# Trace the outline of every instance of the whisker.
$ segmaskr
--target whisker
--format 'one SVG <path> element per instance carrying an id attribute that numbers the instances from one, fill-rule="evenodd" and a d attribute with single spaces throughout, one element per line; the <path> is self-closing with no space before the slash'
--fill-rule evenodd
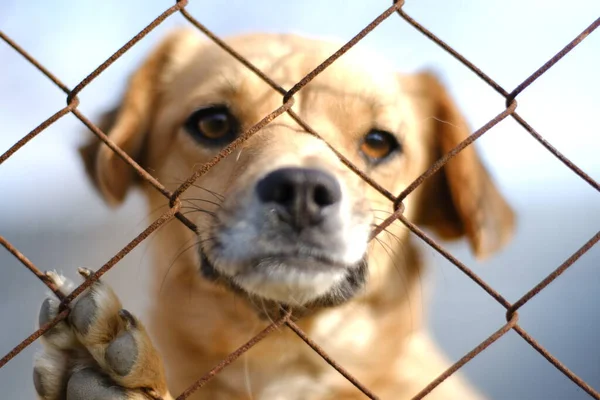
<path id="1" fill-rule="evenodd" d="M 397 255 L 393 248 L 386 243 L 381 239 L 379 238 L 375 238 L 377 242 L 382 248 L 386 253 L 391 260 L 393 261 L 395 260 Z M 395 262 L 393 262 L 394 268 L 398 274 L 400 278 L 404 278 L 402 275 Z"/>
<path id="2" fill-rule="evenodd" d="M 226 198 L 223 195 L 215 191 L 199 185 L 199 184 L 195 182 L 190 185 L 193 187 L 202 190 L 210 194 L 215 197 L 218 201 L 222 201 Z M 174 177 L 172 175 L 171 180 L 166 179 L 162 181 L 166 184 L 179 184 L 177 185 L 184 183 L 188 179 L 183 179 Z"/>
<path id="3" fill-rule="evenodd" d="M 146 245 L 145 246 L 141 257 L 138 266 L 138 272 L 142 265 L 148 253 L 148 252 L 154 242 L 159 236 L 159 235 L 163 233 L 167 226 L 171 224 L 178 219 L 172 218 L 166 222 L 153 233 L 150 237 L 145 240 Z M 148 216 L 155 212 L 159 209 L 163 207 L 169 206 L 166 204 L 161 206 L 157 207 L 148 214 Z"/>
<path id="4" fill-rule="evenodd" d="M 389 235 L 395 238 L 396 240 L 400 245 L 404 245 L 404 243 L 406 239 L 403 239 L 398 236 L 392 232 L 387 229 L 389 228 L 386 228 L 382 230 L 382 233 L 385 232 Z M 402 228 L 404 226 L 400 224 L 399 226 Z M 375 226 L 377 226 L 376 224 Z"/>
<path id="5" fill-rule="evenodd" d="M 390 245 L 386 243 L 380 238 L 376 238 L 377 241 L 384 250 L 388 255 L 392 261 L 392 264 L 398 275 L 398 276 L 404 287 L 404 290 L 406 294 L 405 298 L 407 299 L 409 309 L 412 310 L 412 304 L 411 297 L 408 290 L 409 286 L 408 278 L 404 270 L 404 269 L 398 267 L 397 260 L 400 256 Z M 419 273 L 418 279 L 421 284 L 421 277 Z M 393 253 L 394 257 L 391 256 L 390 251 Z M 411 316 L 411 326 L 413 321 Z M 412 312 L 410 314 L 412 317 Z M 387 247 L 389 251 L 386 248 Z"/>
<path id="6" fill-rule="evenodd" d="M 220 201 L 223 201 L 225 198 L 225 196 L 214 191 L 200 186 L 196 184 L 192 184 L 192 187 L 202 190 L 210 194 Z"/>
<path id="7" fill-rule="evenodd" d="M 186 201 L 192 203 L 192 201 L 196 201 L 208 203 L 220 208 L 222 207 L 222 204 L 210 200 L 199 198 L 183 198 L 182 201 Z"/>
<path id="8" fill-rule="evenodd" d="M 271 324 L 275 324 L 268 311 L 267 312 L 267 307 L 265 306 L 264 299 L 261 297 L 257 298 L 260 300 L 262 310 L 265 314 L 267 318 L 270 322 Z"/>
<path id="9" fill-rule="evenodd" d="M 297 300 L 292 296 L 290 295 L 291 300 L 295 303 L 296 303 L 295 307 L 303 311 L 305 311 L 309 309 L 304 305 L 303 305 Z M 284 307 L 280 306 L 280 311 L 286 312 L 285 311 Z"/>
<path id="10" fill-rule="evenodd" d="M 380 212 L 388 214 L 389 215 L 391 215 L 395 212 L 387 210 L 375 209 L 371 208 L 370 211 L 373 212 Z"/>
<path id="11" fill-rule="evenodd" d="M 243 357 L 244 371 L 244 377 L 246 390 L 250 400 L 254 400 L 254 397 L 252 393 L 252 388 L 249 369 L 249 357 L 248 353 L 245 353 Z"/>
<path id="12" fill-rule="evenodd" d="M 165 275 L 162 280 L 161 285 L 159 289 L 159 294 L 161 293 L 167 278 L 171 270 L 174 265 L 182 255 L 193 247 L 200 246 L 206 242 L 216 239 L 213 237 L 209 237 L 201 240 L 197 240 L 192 244 L 188 246 L 187 244 L 191 241 L 199 238 L 193 237 L 183 243 L 178 249 L 178 253 L 173 260 L 169 266 Z"/>
<path id="13" fill-rule="evenodd" d="M 190 206 L 191 207 L 182 207 L 182 209 L 188 209 L 191 211 L 182 212 L 181 214 L 185 216 L 186 215 L 197 213 L 203 213 L 211 216 L 215 218 L 216 218 L 216 214 L 213 212 L 206 210 L 204 210 L 199 208 L 195 208 Z"/>

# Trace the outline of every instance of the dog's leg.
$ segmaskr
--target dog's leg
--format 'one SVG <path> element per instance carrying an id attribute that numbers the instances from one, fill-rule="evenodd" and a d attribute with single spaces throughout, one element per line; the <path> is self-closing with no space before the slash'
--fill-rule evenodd
<path id="1" fill-rule="evenodd" d="M 35 388 L 40 400 L 94 400 L 99 399 L 124 400 L 173 399 L 167 391 L 162 362 L 143 326 L 135 317 L 125 310 L 111 288 L 101 282 L 96 282 L 72 303 L 72 310 L 67 319 L 61 322 L 43 335 L 44 351 L 36 358 L 33 376 Z M 43 302 L 38 322 L 42 325 L 57 316 L 60 301 L 50 296 Z M 55 273 L 47 274 L 65 293 L 69 292 L 72 286 L 65 278 Z M 91 271 L 81 268 L 79 273 L 85 277 L 90 275 Z"/>

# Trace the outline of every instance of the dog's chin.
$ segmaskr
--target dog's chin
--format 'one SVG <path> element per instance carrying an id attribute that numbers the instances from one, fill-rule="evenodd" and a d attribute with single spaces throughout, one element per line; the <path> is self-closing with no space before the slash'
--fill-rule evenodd
<path id="1" fill-rule="evenodd" d="M 215 262 L 210 261 L 204 252 L 200 249 L 201 261 L 201 270 L 206 277 L 221 281 L 225 280 L 232 288 L 258 298 L 294 307 L 302 307 L 312 303 L 317 303 L 323 305 L 334 305 L 349 299 L 364 285 L 366 270 L 366 262 L 362 260 L 354 265 L 343 265 L 324 257 L 289 255 L 271 255 L 241 262 L 233 262 L 221 259 Z"/>
<path id="2" fill-rule="evenodd" d="M 294 306 L 302 306 L 319 298 L 329 295 L 345 277 L 347 273 L 345 268 L 310 258 L 270 257 L 259 261 L 253 266 L 244 270 L 232 277 L 234 282 L 248 292 L 266 299 Z"/>

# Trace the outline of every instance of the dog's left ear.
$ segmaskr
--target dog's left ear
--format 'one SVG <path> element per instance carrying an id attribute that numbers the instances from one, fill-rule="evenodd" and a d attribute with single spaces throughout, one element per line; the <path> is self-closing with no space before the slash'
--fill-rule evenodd
<path id="1" fill-rule="evenodd" d="M 189 31 L 181 29 L 176 31 L 163 40 L 131 77 L 120 106 L 117 110 L 105 114 L 99 126 L 117 146 L 123 150 L 139 164 L 144 164 L 144 149 L 146 142 L 146 137 L 150 129 L 161 93 L 168 82 L 168 77 L 174 74 L 174 65 L 181 62 L 181 54 L 187 43 L 195 38 Z M 122 202 L 135 176 L 134 170 L 104 143 L 95 140 L 92 144 L 82 147 L 80 151 L 87 171 L 104 198 L 111 206 Z"/>
<path id="2" fill-rule="evenodd" d="M 442 169 L 424 183 L 423 201 L 418 222 L 431 227 L 444 239 L 451 239 L 466 236 L 473 252 L 478 258 L 483 259 L 501 248 L 511 237 L 514 229 L 515 219 L 513 211 L 499 192 L 485 167 L 477 155 L 475 147 L 472 143 L 450 160 Z M 438 79 L 432 73 L 426 72 L 404 78 L 409 91 L 417 104 L 416 110 L 419 114 L 419 120 L 429 140 L 431 158 L 430 164 L 451 150 L 470 135 L 469 127 L 450 96 Z"/>

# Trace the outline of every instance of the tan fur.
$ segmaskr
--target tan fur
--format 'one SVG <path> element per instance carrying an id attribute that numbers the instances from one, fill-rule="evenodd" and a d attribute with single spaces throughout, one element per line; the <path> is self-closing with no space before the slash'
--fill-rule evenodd
<path id="1" fill-rule="evenodd" d="M 172 191 L 197 168 L 216 154 L 198 145 L 180 129 L 185 118 L 201 104 L 228 103 L 246 129 L 282 104 L 280 95 L 215 45 L 199 39 L 192 31 L 177 31 L 164 41 L 133 76 L 109 136 Z M 469 135 L 467 124 L 438 80 L 430 73 L 400 76 L 379 66 L 379 62 L 363 63 L 345 55 L 295 95 L 295 109 L 326 141 L 362 169 L 367 166 L 357 152 L 361 137 L 374 126 L 400 134 L 404 155 L 368 171 L 370 177 L 396 195 L 436 160 Z M 348 303 L 332 308 L 321 309 L 298 323 L 324 350 L 382 398 L 400 400 L 413 396 L 450 365 L 421 329 L 422 297 L 418 287 L 423 268 L 406 228 L 396 223 L 369 245 L 369 279 L 366 289 Z M 198 272 L 198 252 L 181 250 L 199 239 L 186 227 L 175 220 L 160 230 L 152 246 L 154 251 L 154 280 L 151 333 L 164 359 L 170 392 L 176 395 L 268 324 L 255 309 L 258 305 L 204 279 Z M 405 200 L 406 218 L 430 226 L 446 239 L 466 235 L 476 256 L 485 257 L 502 247 L 513 229 L 513 214 L 496 189 L 471 145 Z M 265 339 L 190 398 L 195 399 L 357 399 L 363 396 L 290 331 L 284 328 Z M 249 139 L 246 143 L 194 184 L 239 201 L 232 205 L 244 203 L 246 186 L 267 170 L 280 166 L 319 166 L 339 177 L 347 196 L 366 199 L 363 209 L 373 213 L 376 224 L 393 210 L 387 200 L 341 164 L 320 140 L 303 133 L 286 113 Z M 278 83 L 288 89 L 334 51 L 336 46 L 289 35 L 250 35 L 230 39 L 228 43 Z M 131 169 L 103 144 L 95 155 L 93 174 L 104 197 L 114 205 L 123 199 L 131 182 Z M 479 397 L 458 377 L 453 377 L 436 389 L 427 399 L 474 399 Z M 199 240 L 210 238 L 211 220 L 200 212 L 187 215 L 200 228 Z M 145 184 L 150 209 L 164 210 L 167 200 Z M 182 198 L 216 200 L 205 191 L 192 186 Z M 203 208 L 216 211 L 210 203 L 201 203 Z M 235 218 L 233 205 L 227 217 Z"/>

